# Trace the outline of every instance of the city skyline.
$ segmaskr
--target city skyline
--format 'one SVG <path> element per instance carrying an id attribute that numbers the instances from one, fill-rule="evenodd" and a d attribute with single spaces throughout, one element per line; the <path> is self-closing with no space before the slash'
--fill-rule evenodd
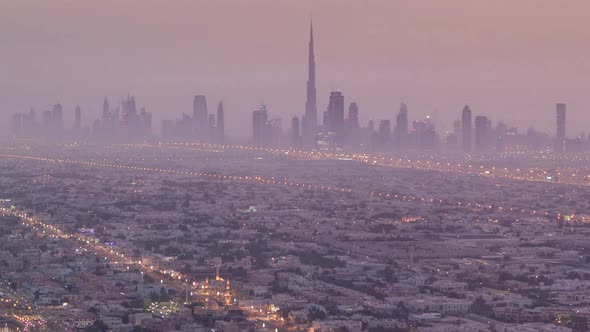
<path id="1" fill-rule="evenodd" d="M 143 55 L 136 52 L 149 46 L 145 38 L 154 33 L 154 29 L 139 21 L 129 19 L 129 8 L 122 6 L 122 11 L 113 15 L 110 28 L 101 21 L 82 22 L 76 17 L 94 9 L 99 17 L 105 16 L 108 5 L 72 4 L 64 15 L 71 19 L 55 25 L 58 15 L 54 8 L 38 6 L 29 14 L 34 18 L 42 14 L 34 25 L 25 24 L 24 35 L 12 34 L 8 40 L 10 47 L 2 64 L 11 79 L 2 81 L 2 113 L 26 112 L 33 106 L 39 113 L 57 103 L 63 104 L 66 124 L 73 122 L 73 110 L 78 104 L 83 110 L 85 123 L 101 110 L 99 101 L 106 96 L 124 96 L 131 91 L 154 116 L 154 127 L 159 131 L 160 121 L 191 110 L 190 99 L 196 94 L 204 94 L 214 100 L 224 100 L 228 135 L 249 136 L 249 129 L 242 126 L 256 105 L 266 103 L 273 113 L 285 119 L 301 115 L 306 92 L 301 83 L 307 79 L 306 51 L 310 13 L 314 16 L 315 58 L 317 65 L 317 110 L 322 113 L 327 107 L 327 96 L 331 90 L 341 89 L 346 97 L 345 103 L 357 102 L 360 110 L 360 124 L 394 118 L 400 103 L 405 102 L 414 118 L 421 118 L 438 110 L 439 128 L 450 129 L 460 109 L 467 103 L 478 114 L 486 114 L 494 123 L 500 120 L 517 126 L 523 132 L 532 124 L 531 117 L 535 118 L 535 129 L 554 134 L 553 105 L 558 102 L 568 103 L 568 136 L 573 137 L 586 129 L 585 110 L 590 103 L 583 88 L 586 84 L 584 50 L 574 47 L 583 35 L 583 30 L 570 21 L 558 26 L 548 13 L 553 5 L 542 3 L 541 12 L 531 16 L 531 28 L 515 27 L 514 15 L 527 9 L 523 4 L 513 5 L 514 12 L 506 17 L 506 26 L 498 27 L 497 35 L 488 30 L 492 20 L 502 18 L 496 5 L 469 5 L 457 0 L 436 14 L 419 11 L 428 5 L 386 4 L 361 5 L 350 3 L 342 3 L 345 18 L 355 14 L 359 22 L 346 25 L 332 19 L 324 6 L 308 4 L 270 6 L 269 11 L 279 17 L 289 10 L 298 14 L 285 20 L 273 33 L 256 24 L 244 24 L 244 33 L 257 32 L 240 42 L 229 36 L 217 36 L 213 29 L 206 37 L 197 39 L 217 74 L 203 66 L 208 62 L 187 58 L 195 51 L 188 48 L 189 34 L 183 28 L 193 27 L 172 25 L 173 41 L 162 52 L 155 49 Z M 524 43 L 509 39 L 504 46 L 495 38 L 488 39 L 490 46 L 459 32 L 453 39 L 453 28 L 439 21 L 454 7 L 477 16 L 489 11 L 489 18 L 476 23 L 474 18 L 463 18 L 458 24 L 471 23 L 475 30 L 486 32 L 480 38 L 503 36 L 512 28 Z M 95 28 L 110 30 L 124 27 L 130 26 L 129 32 L 118 37 L 87 40 L 70 55 L 103 49 L 97 66 L 89 63 L 87 56 L 64 63 L 68 50 L 88 32 L 88 37 L 100 35 Z M 413 39 L 399 31 L 400 24 L 389 23 L 377 11 L 387 12 L 394 9 L 410 14 L 406 27 L 421 33 L 435 23 L 434 33 L 449 39 L 434 38 L 420 33 Z M 186 8 L 166 7 L 151 3 L 140 13 L 146 17 L 154 17 L 165 23 Z M 24 3 L 7 5 L 16 14 L 6 19 L 7 33 L 16 32 L 16 19 L 29 7 Z M 248 41 L 261 44 L 264 53 L 254 47 L 250 54 L 236 58 L 235 51 Z M 81 65 L 88 66 L 88 74 L 102 66 L 110 74 L 100 73 L 89 78 L 86 84 L 78 84 L 84 73 Z M 242 20 L 260 15 L 252 10 L 269 2 L 259 1 L 244 9 Z M 241 7 L 237 4 L 206 5 L 198 16 L 215 9 L 228 9 Z M 579 2 L 553 13 L 557 18 L 585 6 Z M 122 56 L 104 54 L 104 48 L 111 43 L 120 46 Z M 547 34 L 546 46 L 535 43 L 539 34 L 532 29 L 556 31 Z M 51 67 L 39 60 L 40 48 L 47 46 L 46 59 L 53 60 Z M 422 52 L 424 47 L 439 52 L 441 59 L 427 58 Z M 154 56 L 159 60 L 157 66 L 148 68 L 144 63 Z M 165 59 L 166 51 L 180 58 L 173 64 Z M 450 58 L 450 52 L 453 45 L 463 51 Z M 44 84 L 49 77 L 59 80 L 59 85 Z M 495 63 L 485 63 L 499 51 L 505 54 L 494 58 Z M 400 59 L 401 55 L 418 59 L 419 63 Z M 380 47 L 374 42 L 381 39 L 391 41 Z M 150 12 L 155 9 L 163 9 L 161 17 Z M 46 43 L 54 40 L 56 45 L 39 44 L 40 38 Z M 561 44 L 561 56 L 552 51 Z M 537 58 L 530 58 L 531 52 L 540 52 Z M 196 29 L 194 33 L 202 37 L 203 31 Z M 26 69 L 24 62 L 35 64 Z M 223 41 L 224 47 L 212 47 Z M 20 89 L 25 83 L 30 89 Z"/>
<path id="2" fill-rule="evenodd" d="M 557 119 L 554 136 L 539 132 L 530 127 L 525 134 L 516 127 L 501 120 L 492 127 L 492 120 L 486 115 L 475 115 L 474 119 L 469 105 L 464 106 L 459 119 L 453 122 L 453 130 L 441 129 L 437 110 L 421 120 L 416 118 L 409 129 L 407 105 L 402 102 L 393 127 L 391 118 L 369 120 L 366 127 L 359 123 L 359 108 L 356 102 L 350 102 L 347 116 L 345 116 L 345 97 L 340 89 L 331 91 L 327 107 L 323 114 L 321 124 L 318 120 L 313 19 L 309 21 L 308 68 L 305 107 L 302 115 L 293 115 L 290 128 L 283 130 L 283 118 L 267 112 L 267 106 L 263 103 L 252 112 L 251 141 L 240 137 L 239 141 L 257 146 L 296 147 L 332 149 L 376 150 L 390 152 L 411 149 L 462 150 L 467 153 L 500 152 L 506 148 L 549 149 L 552 140 L 555 153 L 571 152 L 587 149 L 586 137 L 572 139 L 566 135 L 566 103 L 556 103 Z M 73 139 L 82 141 L 121 142 L 134 142 L 159 138 L 165 141 L 198 141 L 202 143 L 225 143 L 225 116 L 221 99 L 216 113 L 209 113 L 206 95 L 196 94 L 193 98 L 192 113 L 182 112 L 180 118 L 163 120 L 160 135 L 155 132 L 152 123 L 152 113 L 143 108 L 138 114 L 134 96 L 128 95 L 119 106 L 112 108 L 105 97 L 101 116 L 92 122 L 92 132 L 88 126 L 82 127 L 82 113 L 79 104 L 75 109 L 72 129 L 64 129 L 63 104 L 55 104 L 52 111 L 44 110 L 38 122 L 35 109 L 31 108 L 28 113 L 14 113 L 12 120 L 12 134 L 17 138 Z M 379 122 L 375 132 L 375 121 Z"/>
<path id="3" fill-rule="evenodd" d="M 590 331 L 590 134 L 585 133 L 590 121 L 590 24 L 586 18 L 590 2 L 434 0 L 312 0 L 290 1 L 262 0 L 104 0 L 72 1 L 0 0 L 0 230 L 0 332 L 586 332 Z"/>

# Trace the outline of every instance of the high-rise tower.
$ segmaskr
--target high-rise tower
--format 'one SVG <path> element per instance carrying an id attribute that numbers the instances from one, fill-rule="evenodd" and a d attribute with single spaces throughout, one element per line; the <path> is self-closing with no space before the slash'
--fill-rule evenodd
<path id="1" fill-rule="evenodd" d="M 408 114 L 407 107 L 405 103 L 401 103 L 399 112 L 396 117 L 396 122 L 394 130 L 394 135 L 395 143 L 399 146 L 405 146 L 408 142 Z"/>
<path id="2" fill-rule="evenodd" d="M 223 144 L 224 142 L 225 133 L 224 124 L 224 111 L 222 102 L 220 101 L 218 105 L 217 114 L 217 125 L 216 130 L 217 128 L 216 143 L 218 143 Z"/>
<path id="3" fill-rule="evenodd" d="M 206 98 L 204 95 L 195 95 L 193 102 L 193 121 L 196 132 L 198 138 L 203 139 L 207 138 L 208 132 L 207 134 L 208 128 L 208 112 Z"/>
<path id="4" fill-rule="evenodd" d="M 268 144 L 270 139 L 270 127 L 268 124 L 268 115 L 266 105 L 261 105 L 259 108 L 253 111 L 253 123 L 252 121 L 253 127 L 253 140 L 255 145 L 259 146 Z"/>
<path id="5" fill-rule="evenodd" d="M 291 121 L 291 142 L 292 146 L 296 147 L 299 146 L 300 142 L 300 121 L 298 117 L 294 116 Z"/>
<path id="6" fill-rule="evenodd" d="M 492 146 L 491 137 L 492 131 L 491 125 L 491 121 L 485 116 L 476 116 L 474 121 L 475 125 L 475 149 L 477 152 L 481 152 L 491 147 Z"/>
<path id="7" fill-rule="evenodd" d="M 351 128 L 355 128 L 355 129 L 359 127 L 359 111 L 358 106 L 356 102 L 352 102 L 349 106 L 348 111 L 348 122 Z"/>
<path id="8" fill-rule="evenodd" d="M 344 98 L 343 94 L 339 91 L 331 91 L 328 107 L 325 112 L 323 125 L 325 130 L 334 132 L 341 131 L 344 120 Z"/>
<path id="9" fill-rule="evenodd" d="M 305 144 L 313 144 L 315 138 L 317 127 L 317 113 L 315 71 L 314 41 L 313 36 L 313 24 L 311 21 L 310 26 L 309 51 L 308 60 L 308 69 L 307 92 L 304 121 L 303 126 L 303 133 Z"/>
<path id="10" fill-rule="evenodd" d="M 80 130 L 81 126 L 81 110 L 80 106 L 76 106 L 74 116 L 74 126 L 73 126 L 75 130 Z"/>
<path id="11" fill-rule="evenodd" d="M 555 152 L 560 153 L 565 152 L 566 132 L 566 103 L 557 103 L 556 106 L 556 133 Z"/>
<path id="12" fill-rule="evenodd" d="M 462 140 L 461 140 L 463 148 L 466 152 L 470 152 L 472 144 L 472 114 L 470 109 L 468 105 L 465 105 L 462 112 L 461 130 L 462 136 Z"/>

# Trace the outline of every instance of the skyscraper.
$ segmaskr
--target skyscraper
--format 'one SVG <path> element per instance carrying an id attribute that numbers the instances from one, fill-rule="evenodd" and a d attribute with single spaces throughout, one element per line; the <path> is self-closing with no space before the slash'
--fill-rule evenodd
<path id="1" fill-rule="evenodd" d="M 291 121 L 291 142 L 292 146 L 299 146 L 300 144 L 300 121 L 298 117 L 294 116 Z"/>
<path id="2" fill-rule="evenodd" d="M 341 130 L 344 122 L 344 98 L 343 94 L 339 91 L 333 91 L 330 95 L 329 103 L 324 118 L 324 129 L 327 131 L 336 132 Z"/>
<path id="3" fill-rule="evenodd" d="M 556 133 L 555 152 L 561 153 L 565 152 L 566 146 L 565 148 L 566 138 L 566 103 L 556 103 Z"/>
<path id="4" fill-rule="evenodd" d="M 45 134 L 49 134 L 51 130 L 52 124 L 52 112 L 49 110 L 44 110 L 42 113 L 42 126 L 45 133 Z"/>
<path id="5" fill-rule="evenodd" d="M 126 128 L 124 134 L 128 136 L 133 136 L 136 132 L 139 127 L 139 117 L 137 111 L 136 103 L 134 97 L 128 94 L 127 98 L 122 101 L 122 126 Z"/>
<path id="6" fill-rule="evenodd" d="M 23 116 L 21 113 L 17 113 L 13 115 L 12 122 L 12 134 L 16 136 L 21 136 L 24 134 L 23 125 Z"/>
<path id="7" fill-rule="evenodd" d="M 63 125 L 63 106 L 60 104 L 55 104 L 52 109 L 51 113 L 49 117 L 49 126 L 48 130 L 50 136 L 56 137 L 60 137 L 63 133 L 64 126 Z"/>
<path id="8" fill-rule="evenodd" d="M 466 152 L 470 152 L 472 143 L 472 114 L 470 109 L 468 105 L 465 105 L 462 112 L 461 131 L 462 140 L 461 140 L 463 148 Z"/>
<path id="9" fill-rule="evenodd" d="M 162 139 L 167 140 L 173 139 L 174 137 L 179 135 L 179 133 L 175 131 L 175 125 L 173 121 L 171 120 L 163 120 L 162 123 Z"/>
<path id="10" fill-rule="evenodd" d="M 356 102 L 352 102 L 349 106 L 348 111 L 348 122 L 351 128 L 358 128 L 359 126 L 359 111 L 358 106 Z"/>
<path id="11" fill-rule="evenodd" d="M 390 120 L 382 120 L 379 122 L 378 135 L 379 144 L 382 148 L 383 147 L 387 146 L 390 141 L 391 135 L 391 124 Z"/>
<path id="12" fill-rule="evenodd" d="M 253 111 L 253 140 L 255 145 L 265 145 L 269 143 L 268 141 L 270 134 L 270 127 L 268 124 L 268 114 L 266 109 L 266 105 L 261 105 L 259 108 Z"/>
<path id="13" fill-rule="evenodd" d="M 208 112 L 206 98 L 204 95 L 195 95 L 193 102 L 193 117 L 194 127 L 197 133 L 197 137 L 201 139 L 206 139 L 208 134 L 207 132 L 208 126 Z"/>
<path id="14" fill-rule="evenodd" d="M 566 104 L 564 103 L 557 103 L 556 106 L 556 118 L 557 122 L 556 137 L 559 139 L 565 139 L 566 135 L 565 121 L 566 119 Z"/>
<path id="15" fill-rule="evenodd" d="M 217 114 L 217 136 L 217 143 L 223 144 L 224 142 L 225 131 L 224 128 L 224 111 L 222 102 L 221 101 L 218 103 Z"/>
<path id="16" fill-rule="evenodd" d="M 303 137 L 306 145 L 310 145 L 314 144 L 317 127 L 317 112 L 316 89 L 314 45 L 313 32 L 313 22 L 310 25 L 309 51 L 308 60 L 308 70 L 307 91 L 307 95 L 303 127 Z"/>
<path id="17" fill-rule="evenodd" d="M 216 141 L 217 127 L 216 129 L 216 114 L 208 114 L 208 122 L 207 131 L 209 136 L 208 137 L 208 142 L 212 142 Z"/>
<path id="18" fill-rule="evenodd" d="M 416 146 L 420 148 L 430 148 L 434 146 L 436 142 L 436 133 L 435 129 L 434 124 L 431 120 L 430 116 L 427 116 L 425 120 L 421 121 L 414 121 L 412 131 L 413 141 Z"/>
<path id="19" fill-rule="evenodd" d="M 394 135 L 396 145 L 402 146 L 406 145 L 408 140 L 408 114 L 407 107 L 405 103 L 401 103 L 399 112 L 396 118 L 396 122 L 394 130 Z"/>
<path id="20" fill-rule="evenodd" d="M 461 134 L 461 121 L 456 119 L 453 123 L 453 128 L 451 132 L 447 135 L 446 139 L 446 143 L 450 146 L 454 147 L 458 147 Z"/>
<path id="21" fill-rule="evenodd" d="M 108 118 L 110 111 L 110 107 L 108 101 L 109 100 L 105 97 L 103 104 L 102 117 L 104 119 Z"/>
<path id="22" fill-rule="evenodd" d="M 38 129 L 38 125 L 36 121 L 36 114 L 35 110 L 31 108 L 29 112 L 25 113 L 17 113 L 13 114 L 12 123 L 12 133 L 17 137 L 33 137 L 37 136 L 41 133 Z"/>
<path id="23" fill-rule="evenodd" d="M 63 128 L 63 108 L 61 104 L 55 104 L 53 108 L 52 113 L 55 129 L 60 132 Z"/>
<path id="24" fill-rule="evenodd" d="M 75 110 L 74 119 L 74 129 L 76 130 L 80 130 L 81 128 L 81 111 L 80 106 L 76 106 Z"/>
<path id="25" fill-rule="evenodd" d="M 481 152 L 487 149 L 491 146 L 491 137 L 492 133 L 491 129 L 491 121 L 485 116 L 475 116 L 475 149 L 477 152 Z"/>
<path id="26" fill-rule="evenodd" d="M 151 135 L 152 119 L 152 113 L 146 111 L 145 107 L 142 107 L 140 111 L 139 118 L 139 126 L 137 134 L 141 136 L 146 135 Z"/>
<path id="27" fill-rule="evenodd" d="M 265 141 L 265 145 L 273 145 L 280 144 L 283 137 L 283 131 L 282 118 L 270 118 L 267 122 L 267 134 L 268 136 Z"/>

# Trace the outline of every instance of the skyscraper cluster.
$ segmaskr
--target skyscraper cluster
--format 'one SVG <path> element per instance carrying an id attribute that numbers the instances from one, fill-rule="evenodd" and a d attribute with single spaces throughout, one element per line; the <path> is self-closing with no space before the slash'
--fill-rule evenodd
<path id="1" fill-rule="evenodd" d="M 182 112 L 181 118 L 174 120 L 164 120 L 162 123 L 162 138 L 167 141 L 182 140 L 187 140 L 191 141 L 195 140 L 213 143 L 223 143 L 225 139 L 225 119 L 223 103 L 221 101 L 218 103 L 216 113 L 209 113 L 207 103 L 206 96 L 202 95 L 196 95 L 193 99 L 193 107 L 192 116 Z"/>
<path id="2" fill-rule="evenodd" d="M 348 107 L 348 113 L 345 117 L 345 99 L 342 91 L 332 91 L 329 96 L 327 107 L 323 113 L 322 124 L 318 124 L 316 92 L 316 67 L 314 45 L 313 25 L 311 25 L 309 40 L 307 94 L 304 113 L 301 118 L 294 117 L 291 122 L 290 145 L 297 146 L 328 148 L 336 147 L 367 148 L 386 150 L 397 148 L 406 148 L 414 146 L 424 148 L 433 147 L 436 143 L 437 139 L 433 121 L 429 117 L 422 121 L 413 121 L 411 131 L 409 125 L 407 106 L 402 104 L 393 127 L 390 119 L 383 119 L 379 121 L 377 130 L 375 130 L 373 121 L 369 121 L 367 127 L 361 127 L 359 120 L 359 105 L 355 102 L 351 102 Z"/>
<path id="3" fill-rule="evenodd" d="M 376 123 L 371 119 L 366 127 L 359 125 L 359 106 L 355 101 L 348 105 L 348 116 L 345 116 L 345 98 L 341 91 L 331 91 L 326 109 L 323 113 L 322 124 L 318 123 L 318 114 L 316 84 L 316 66 L 313 23 L 310 27 L 308 51 L 308 75 L 306 91 L 305 113 L 300 117 L 296 116 L 292 117 L 288 145 L 312 148 L 341 148 L 366 149 L 389 151 L 411 149 L 424 149 L 441 148 L 481 153 L 503 149 L 508 146 L 517 147 L 526 146 L 534 148 L 543 148 L 550 140 L 548 135 L 529 129 L 526 134 L 519 134 L 516 128 L 510 128 L 501 121 L 493 128 L 491 119 L 484 115 L 474 116 L 468 104 L 462 109 L 460 120 L 454 122 L 452 131 L 438 134 L 433 119 L 429 116 L 421 120 L 416 120 L 410 123 L 407 104 L 401 104 L 393 125 L 391 119 L 381 119 Z M 280 144 L 280 140 L 269 119 L 265 105 L 254 111 L 252 128 L 254 144 L 270 146 Z M 557 104 L 557 126 L 556 151 L 565 151 L 566 142 L 565 133 L 565 104 Z"/>
<path id="4" fill-rule="evenodd" d="M 526 133 L 521 134 L 516 127 L 508 127 L 504 122 L 498 122 L 494 128 L 491 120 L 488 116 L 482 115 L 478 115 L 473 118 L 472 110 L 466 104 L 461 113 L 461 120 L 454 123 L 452 132 L 447 137 L 447 144 L 452 147 L 460 145 L 462 150 L 467 153 L 483 153 L 493 151 L 502 151 L 507 148 L 516 148 L 543 149 L 550 146 L 551 138 L 547 134 L 539 132 L 530 127 Z M 561 108 L 563 108 L 563 117 L 565 117 L 565 104 L 557 104 L 562 106 L 558 106 L 558 134 L 559 136 L 560 116 Z M 561 142 L 565 142 L 565 133 L 562 139 L 557 138 L 556 141 Z"/>
<path id="5" fill-rule="evenodd" d="M 470 107 L 465 105 L 458 120 L 454 122 L 452 131 L 437 132 L 434 119 L 428 116 L 421 120 L 410 121 L 408 106 L 402 102 L 396 115 L 388 119 L 368 120 L 366 127 L 360 124 L 360 109 L 356 102 L 347 103 L 342 90 L 331 91 L 327 99 L 327 105 L 318 123 L 318 114 L 316 80 L 316 66 L 313 23 L 309 25 L 308 64 L 305 109 L 301 116 L 293 116 L 289 124 L 289 135 L 283 135 L 282 119 L 270 117 L 267 106 L 263 104 L 252 111 L 252 143 L 258 146 L 289 146 L 311 148 L 341 148 L 383 151 L 396 151 L 408 149 L 429 149 L 438 148 L 480 153 L 511 148 L 530 147 L 534 149 L 546 148 L 552 145 L 556 154 L 590 146 L 585 138 L 567 139 L 566 134 L 566 103 L 556 103 L 556 133 L 554 138 L 530 128 L 526 133 L 520 134 L 517 129 L 500 122 L 493 128 L 491 119 L 484 115 L 473 115 Z M 74 112 L 74 123 L 71 129 L 64 130 L 63 107 L 58 103 L 50 110 L 44 110 L 39 121 L 33 108 L 27 113 L 15 113 L 12 119 L 12 132 L 17 137 L 76 138 L 89 138 L 100 141 L 140 141 L 152 137 L 152 115 L 143 108 L 138 109 L 134 96 L 129 95 L 113 108 L 105 97 L 99 118 L 94 121 L 91 135 L 89 129 L 82 124 L 82 110 L 77 106 Z M 206 95 L 194 95 L 191 113 L 184 113 L 176 120 L 163 120 L 162 125 L 162 139 L 168 141 L 197 141 L 215 143 L 225 143 L 225 116 L 222 101 L 218 103 L 216 112 L 209 113 Z"/>
<path id="6" fill-rule="evenodd" d="M 252 112 L 252 131 L 253 143 L 258 146 L 263 146 L 278 145 L 282 143 L 283 136 L 282 119 L 278 118 L 270 118 L 265 104 L 262 104 Z M 297 122 L 295 126 L 300 126 Z M 293 121 L 299 121 L 294 119 Z"/>
<path id="7" fill-rule="evenodd" d="M 142 107 L 138 112 L 134 96 L 127 95 L 116 108 L 111 107 L 107 97 L 104 100 L 100 117 L 93 122 L 92 131 L 92 138 L 99 141 L 112 142 L 131 142 L 144 140 L 152 137 L 152 114 Z"/>
<path id="8" fill-rule="evenodd" d="M 367 127 L 370 136 L 369 146 L 378 150 L 403 150 L 411 148 L 431 148 L 436 144 L 437 140 L 434 124 L 429 115 L 424 120 L 416 120 L 412 122 L 410 127 L 409 122 L 408 109 L 406 103 L 401 103 L 399 110 L 395 118 L 395 123 L 393 126 L 390 119 L 383 119 L 379 121 L 377 129 L 375 133 L 371 125 Z"/>
<path id="9" fill-rule="evenodd" d="M 505 142 L 505 138 L 509 131 L 503 123 L 498 123 L 497 127 L 493 130 L 491 121 L 487 116 L 481 115 L 475 116 L 474 121 L 473 118 L 472 111 L 468 105 L 465 105 L 461 114 L 460 130 L 461 134 L 461 146 L 464 152 L 470 153 L 474 151 L 479 153 L 489 151 L 495 149 L 502 149 Z M 453 133 L 456 135 L 457 129 L 453 129 Z"/>
<path id="10" fill-rule="evenodd" d="M 304 145 L 309 147 L 322 146 L 341 146 L 359 143 L 360 138 L 359 123 L 359 109 L 356 103 L 351 103 L 348 108 L 348 117 L 345 119 L 345 107 L 344 96 L 341 91 L 333 91 L 330 93 L 328 105 L 326 110 L 323 114 L 323 122 L 321 126 L 318 123 L 317 99 L 316 86 L 316 68 L 314 46 L 313 23 L 310 28 L 308 51 L 308 75 L 306 95 L 305 111 L 301 118 L 294 117 L 291 122 L 291 145 L 298 146 Z"/>
<path id="11" fill-rule="evenodd" d="M 76 107 L 75 112 L 74 123 L 71 129 L 65 129 L 63 116 L 64 112 L 62 104 L 55 104 L 51 110 L 45 110 L 41 112 L 41 118 L 38 120 L 36 111 L 33 109 L 26 113 L 17 113 L 13 114 L 11 126 L 13 136 L 19 138 L 33 138 L 56 139 L 62 139 L 69 138 L 78 139 L 86 137 L 89 131 L 87 127 L 82 127 L 81 120 L 82 114 L 79 106 Z"/>

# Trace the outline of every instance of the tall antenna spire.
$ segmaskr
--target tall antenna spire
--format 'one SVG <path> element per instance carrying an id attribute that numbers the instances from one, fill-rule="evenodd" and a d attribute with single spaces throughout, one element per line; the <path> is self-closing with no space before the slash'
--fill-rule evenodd
<path id="1" fill-rule="evenodd" d="M 313 18 L 314 17 L 310 16 L 310 46 L 311 46 L 310 48 L 313 52 Z"/>
<path id="2" fill-rule="evenodd" d="M 308 69 L 307 92 L 307 96 L 303 128 L 304 141 L 307 143 L 313 143 L 315 137 L 317 124 L 316 86 L 316 77 L 314 49 L 313 28 L 313 21 L 310 16 L 310 29 L 309 46 Z"/>
<path id="3" fill-rule="evenodd" d="M 313 28 L 313 19 L 311 16 L 310 21 L 310 27 L 309 46 L 309 64 L 311 68 L 312 62 L 314 67 L 315 67 L 314 51 L 314 47 Z"/>

